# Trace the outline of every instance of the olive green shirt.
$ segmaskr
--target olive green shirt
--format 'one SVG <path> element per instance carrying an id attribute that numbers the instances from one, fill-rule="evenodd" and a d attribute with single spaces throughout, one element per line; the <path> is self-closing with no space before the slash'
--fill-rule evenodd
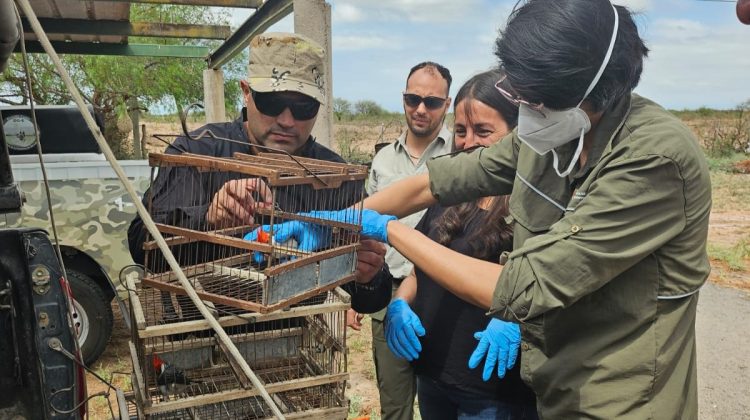
<path id="1" fill-rule="evenodd" d="M 473 153 L 435 159 L 428 163 L 432 192 L 444 206 L 477 198 L 511 193 L 510 210 L 514 223 L 514 246 L 495 289 L 490 313 L 500 318 L 521 323 L 523 338 L 521 358 L 521 374 L 537 395 L 541 419 L 593 418 L 618 419 L 697 419 L 697 385 L 694 323 L 699 290 L 710 272 L 706 246 L 712 192 L 706 160 L 692 132 L 674 116 L 651 101 L 634 95 L 623 98 L 606 111 L 595 130 L 586 165 L 564 179 L 554 173 L 551 153 L 540 156 L 519 140 L 516 131 L 494 146 Z M 576 141 L 559 148 L 562 168 L 571 160 Z"/>

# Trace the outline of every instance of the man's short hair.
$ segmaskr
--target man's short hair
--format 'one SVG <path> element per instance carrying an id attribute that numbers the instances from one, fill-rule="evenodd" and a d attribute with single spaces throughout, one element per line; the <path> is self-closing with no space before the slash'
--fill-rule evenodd
<path id="1" fill-rule="evenodd" d="M 248 83 L 251 89 L 257 92 L 291 91 L 298 92 L 313 98 L 321 103 L 325 103 L 325 80 L 324 49 L 314 41 L 302 35 L 291 33 L 264 33 L 256 36 L 250 41 L 250 56 L 248 68 Z"/>
<path id="2" fill-rule="evenodd" d="M 445 67 L 437 63 L 430 61 L 425 61 L 416 65 L 411 68 L 406 80 L 407 86 L 409 80 L 413 73 L 419 70 L 427 67 L 434 68 L 441 76 L 447 83 L 447 92 L 450 92 L 450 89 L 452 81 L 452 77 L 449 70 Z"/>
<path id="3" fill-rule="evenodd" d="M 609 45 L 613 29 L 615 15 L 609 0 L 530 0 L 511 13 L 507 26 L 500 34 L 496 42 L 495 53 L 511 87 L 525 100 L 534 103 L 543 103 L 551 109 L 563 109 L 573 107 L 580 101 L 599 68 Z M 619 17 L 619 27 L 611 58 L 600 80 L 587 99 L 595 113 L 604 110 L 617 100 L 632 91 L 638 84 L 648 50 L 640 36 L 630 11 L 624 6 L 616 6 Z"/>

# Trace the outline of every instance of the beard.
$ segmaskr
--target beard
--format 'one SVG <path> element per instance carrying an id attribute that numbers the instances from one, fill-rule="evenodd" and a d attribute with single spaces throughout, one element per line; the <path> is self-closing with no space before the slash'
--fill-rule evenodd
<path id="1" fill-rule="evenodd" d="M 415 136 L 420 137 L 424 137 L 429 135 L 435 132 L 442 124 L 444 119 L 444 115 L 443 117 L 433 120 L 427 119 L 416 124 L 414 117 L 408 118 L 406 120 L 407 125 L 409 129 Z"/>

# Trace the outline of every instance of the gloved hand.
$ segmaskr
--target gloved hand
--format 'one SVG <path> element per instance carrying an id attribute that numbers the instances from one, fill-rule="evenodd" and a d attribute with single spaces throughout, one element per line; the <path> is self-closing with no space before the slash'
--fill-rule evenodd
<path id="1" fill-rule="evenodd" d="M 283 244 L 293 239 L 297 244 L 297 249 L 307 252 L 312 252 L 327 247 L 330 241 L 330 234 L 325 227 L 301 221 L 293 220 L 274 225 L 274 233 L 273 242 L 277 244 Z M 259 229 L 255 229 L 244 236 L 244 240 L 258 241 Z M 260 264 L 264 261 L 263 254 L 257 251 L 253 253 L 253 258 L 255 262 Z M 259 228 L 266 232 L 270 232 L 270 225 L 264 225 Z"/>
<path id="2" fill-rule="evenodd" d="M 366 237 L 371 238 L 384 243 L 388 243 L 387 236 L 387 223 L 398 218 L 394 216 L 388 215 L 383 215 L 373 210 L 363 208 L 361 221 L 362 227 L 361 235 Z M 350 208 L 337 211 L 313 211 L 301 214 L 307 216 L 346 223 L 353 224 L 359 224 L 360 222 L 357 211 L 353 209 Z"/>
<path id="3" fill-rule="evenodd" d="M 474 339 L 481 340 L 470 357 L 468 365 L 472 369 L 476 368 L 482 360 L 486 356 L 483 373 L 483 380 L 488 382 L 496 365 L 498 377 L 501 378 L 505 377 L 506 370 L 510 370 L 515 365 L 521 340 L 520 327 L 515 323 L 503 321 L 499 319 L 493 318 L 489 323 L 484 331 L 479 331 L 474 334 Z"/>
<path id="4" fill-rule="evenodd" d="M 392 301 L 388 306 L 385 318 L 385 332 L 387 345 L 390 349 L 397 357 L 411 361 L 417 359 L 422 348 L 418 336 L 424 336 L 425 331 L 417 315 L 412 311 L 405 299 L 397 298 Z"/>

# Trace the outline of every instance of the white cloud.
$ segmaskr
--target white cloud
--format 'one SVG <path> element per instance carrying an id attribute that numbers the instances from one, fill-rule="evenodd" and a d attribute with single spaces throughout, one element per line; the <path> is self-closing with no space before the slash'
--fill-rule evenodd
<path id="1" fill-rule="evenodd" d="M 332 20 L 335 22 L 345 23 L 362 21 L 364 19 L 365 15 L 360 8 L 352 4 L 351 4 L 341 2 L 334 5 L 332 12 Z"/>
<path id="2" fill-rule="evenodd" d="M 483 11 L 477 21 L 482 23 L 474 30 L 477 34 L 476 41 L 489 52 L 493 51 L 495 43 L 499 34 L 499 30 L 504 29 L 507 23 L 508 18 L 513 9 L 513 3 L 496 4 L 494 9 Z"/>
<path id="3" fill-rule="evenodd" d="M 347 35 L 337 36 L 339 35 L 333 37 L 332 43 L 334 51 L 353 51 L 373 49 L 388 50 L 401 49 L 402 42 L 397 39 L 371 35 L 369 36 Z"/>
<path id="4" fill-rule="evenodd" d="M 619 5 L 624 6 L 635 12 L 642 12 L 647 11 L 651 9 L 651 0 L 613 0 L 612 3 Z"/>
<path id="5" fill-rule="evenodd" d="M 662 19 L 655 22 L 655 37 L 674 42 L 691 42 L 694 40 L 704 38 L 714 32 L 700 22 L 684 19 Z"/>
<path id="6" fill-rule="evenodd" d="M 750 67 L 750 57 L 747 53 L 746 34 L 743 27 L 737 26 L 707 28 L 697 22 L 661 20 L 657 22 L 661 29 L 656 32 L 660 36 L 649 42 L 651 51 L 645 65 L 643 82 L 637 90 L 671 108 L 696 108 L 702 106 L 722 108 L 731 108 L 750 98 L 750 91 L 743 89 L 747 84 L 746 70 Z"/>
<path id="7" fill-rule="evenodd" d="M 440 0 L 332 0 L 334 23 L 356 22 L 364 20 L 389 21 L 438 22 L 458 22 L 473 12 L 481 4 L 480 0 L 466 0 L 460 1 Z"/>

